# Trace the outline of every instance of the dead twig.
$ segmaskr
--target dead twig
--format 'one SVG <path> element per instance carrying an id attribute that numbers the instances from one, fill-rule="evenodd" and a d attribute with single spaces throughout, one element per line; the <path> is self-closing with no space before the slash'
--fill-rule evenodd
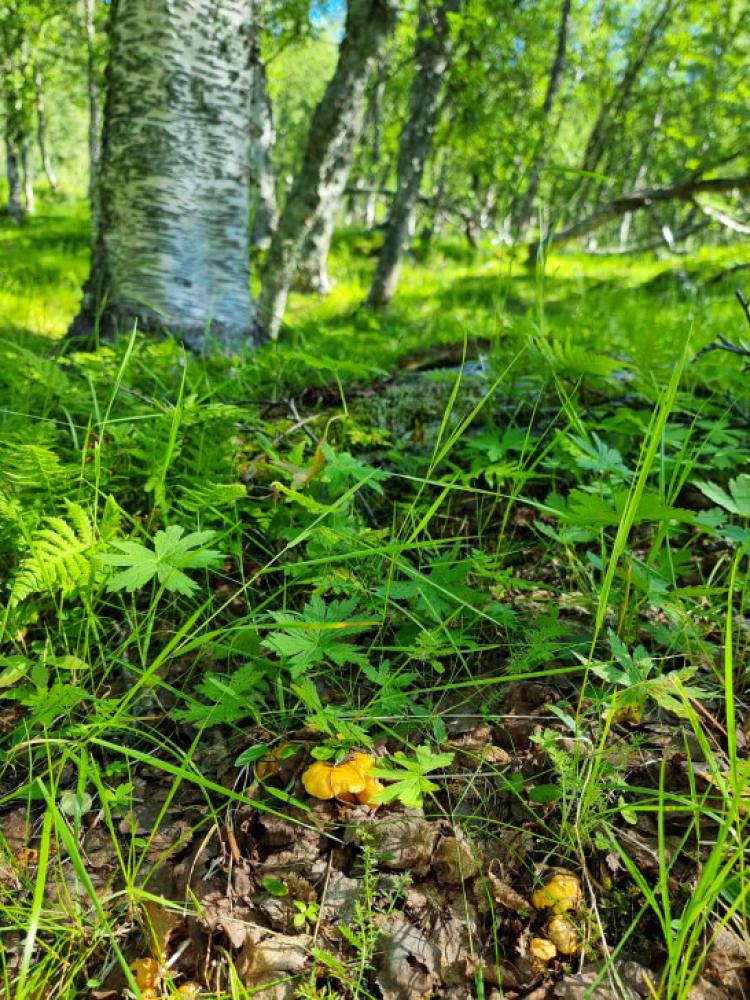
<path id="1" fill-rule="evenodd" d="M 707 345 L 699 351 L 694 360 L 697 361 L 706 354 L 715 350 L 723 350 L 744 357 L 750 358 L 750 348 L 735 344 L 723 335 L 719 335 L 718 338 Z M 743 311 L 748 324 L 750 324 L 750 303 L 738 288 L 735 293 L 737 299 Z M 743 371 L 750 370 L 750 365 L 743 367 Z"/>

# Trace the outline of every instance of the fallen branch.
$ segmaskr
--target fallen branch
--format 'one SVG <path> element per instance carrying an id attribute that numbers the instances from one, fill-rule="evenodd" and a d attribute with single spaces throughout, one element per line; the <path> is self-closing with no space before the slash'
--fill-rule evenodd
<path id="1" fill-rule="evenodd" d="M 612 200 L 583 219 L 567 227 L 549 235 L 545 241 L 546 245 L 559 244 L 584 236 L 605 224 L 628 212 L 633 212 L 648 208 L 655 204 L 672 201 L 695 202 L 695 195 L 703 191 L 750 190 L 750 174 L 734 177 L 708 178 L 694 177 L 675 185 L 654 187 L 637 190 Z M 528 243 L 531 252 L 538 248 L 539 240 Z"/>
<path id="2" fill-rule="evenodd" d="M 716 221 L 729 230 L 745 235 L 750 234 L 750 226 L 739 222 L 718 209 L 708 205 L 704 205 L 695 198 L 693 202 L 698 209 L 710 218 Z"/>
<path id="3" fill-rule="evenodd" d="M 665 244 L 662 233 L 645 243 L 622 246 L 608 247 L 589 249 L 584 249 L 583 253 L 588 255 L 601 256 L 622 255 L 640 253 L 660 248 Z M 673 235 L 674 242 L 679 243 L 695 233 L 708 227 L 709 220 L 701 220 Z"/>

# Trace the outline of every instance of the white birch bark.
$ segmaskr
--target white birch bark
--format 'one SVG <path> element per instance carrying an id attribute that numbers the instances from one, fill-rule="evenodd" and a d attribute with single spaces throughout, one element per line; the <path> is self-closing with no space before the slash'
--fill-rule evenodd
<path id="1" fill-rule="evenodd" d="M 20 144 L 20 158 L 23 181 L 25 211 L 27 215 L 33 215 L 36 209 L 34 188 L 33 183 L 33 170 L 30 159 L 28 142 L 25 137 Z"/>
<path id="2" fill-rule="evenodd" d="M 354 152 L 354 144 L 361 131 L 366 83 L 395 24 L 398 0 L 349 0 L 345 33 L 340 45 L 336 70 L 313 116 L 302 166 L 294 181 L 271 244 L 263 273 L 259 310 L 261 321 L 271 338 L 277 337 L 280 330 L 290 285 L 296 271 L 304 243 L 322 209 L 339 190 L 342 171 L 348 172 Z"/>
<path id="3" fill-rule="evenodd" d="M 301 251 L 297 274 L 297 283 L 300 288 L 322 295 L 328 294 L 332 289 L 333 285 L 328 272 L 328 258 L 334 230 L 350 175 L 354 150 L 353 142 L 351 156 L 347 159 L 342 159 L 337 166 L 336 175 L 326 192 L 325 201 L 321 203 L 318 215 L 306 239 Z M 382 63 L 375 75 L 376 82 L 372 87 L 366 103 L 365 128 L 368 118 L 372 120 L 374 135 L 371 150 L 373 169 L 377 168 L 380 142 L 380 108 L 384 86 L 384 81 L 381 74 L 385 67 Z M 351 200 L 345 223 L 351 224 L 362 199 L 356 196 Z M 362 181 L 358 179 L 356 186 L 362 186 Z"/>
<path id="4" fill-rule="evenodd" d="M 19 151 L 17 146 L 11 139 L 6 139 L 6 173 L 8 188 L 8 199 L 6 209 L 7 215 L 13 220 L 20 223 L 24 220 L 25 212 L 22 197 L 22 187 Z"/>
<path id="5" fill-rule="evenodd" d="M 260 50 L 260 22 L 254 26 L 252 42 L 252 82 L 250 104 L 250 167 L 251 171 L 250 186 L 254 196 L 253 222 L 251 240 L 252 245 L 260 249 L 267 249 L 278 221 L 278 213 L 273 166 L 273 151 L 275 143 L 275 128 L 272 106 L 268 89 L 266 69 Z"/>
<path id="6" fill-rule="evenodd" d="M 52 163 L 47 142 L 46 113 L 46 104 L 44 90 L 44 83 L 41 69 L 37 63 L 34 69 L 37 135 L 37 140 L 42 167 L 52 191 L 57 191 L 58 184 Z"/>
<path id="7" fill-rule="evenodd" d="M 415 70 L 409 97 L 409 112 L 400 136 L 397 170 L 397 189 L 386 220 L 384 241 L 366 304 L 374 309 L 388 306 L 395 292 L 404 253 L 415 224 L 416 210 L 425 163 L 431 147 L 437 119 L 439 92 L 450 61 L 450 14 L 460 8 L 461 0 L 442 0 L 436 5 L 430 0 L 420 0 L 419 17 L 415 50 Z"/>
<path id="8" fill-rule="evenodd" d="M 331 182 L 326 188 L 317 216 L 309 232 L 301 250 L 297 274 L 298 283 L 301 288 L 323 295 L 328 294 L 333 287 L 328 272 L 327 264 L 335 223 L 340 210 L 344 192 L 350 171 L 351 159 L 340 163 Z"/>
<path id="9" fill-rule="evenodd" d="M 96 180 L 100 155 L 100 138 L 101 130 L 98 88 L 96 74 L 95 43 L 94 0 L 84 0 L 84 17 L 86 36 L 87 66 L 87 90 L 89 115 L 88 128 L 89 178 L 88 190 L 92 221 L 92 232 L 95 241 L 97 230 L 96 201 Z"/>
<path id="10" fill-rule="evenodd" d="M 71 332 L 78 336 L 90 330 L 101 306 L 101 329 L 130 330 L 136 319 L 141 328 L 174 330 L 192 348 L 203 349 L 209 339 L 218 339 L 229 351 L 250 345 L 257 329 L 249 288 L 248 239 L 248 136 L 250 0 L 114 0 L 101 158 L 97 187 L 99 225 L 82 310 Z"/>

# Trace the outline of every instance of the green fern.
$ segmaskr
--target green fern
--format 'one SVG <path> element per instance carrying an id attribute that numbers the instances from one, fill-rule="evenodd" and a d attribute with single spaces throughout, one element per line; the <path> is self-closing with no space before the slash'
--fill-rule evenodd
<path id="1" fill-rule="evenodd" d="M 108 538 L 116 530 L 119 518 L 119 509 L 112 498 L 107 498 L 99 531 L 80 504 L 66 501 L 67 519 L 55 516 L 46 518 L 46 524 L 33 533 L 30 551 L 22 561 L 13 583 L 9 603 L 12 609 L 32 594 L 44 592 L 67 592 L 87 586 L 94 570 L 93 558 L 101 538 Z"/>
<path id="2" fill-rule="evenodd" d="M 18 443 L 6 440 L 1 440 L 2 451 L 0 459 L 0 491 L 7 493 L 32 487 L 36 489 L 42 488 L 53 489 L 61 479 L 62 469 L 60 460 L 55 452 L 48 448 L 35 443 Z"/>

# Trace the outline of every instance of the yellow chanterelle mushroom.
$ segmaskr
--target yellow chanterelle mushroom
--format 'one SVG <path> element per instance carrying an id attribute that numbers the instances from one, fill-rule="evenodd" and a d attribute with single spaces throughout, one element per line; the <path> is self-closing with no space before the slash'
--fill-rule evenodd
<path id="1" fill-rule="evenodd" d="M 372 799 L 383 786 L 371 773 L 375 765 L 375 760 L 367 754 L 355 752 L 339 764 L 335 765 L 321 761 L 315 762 L 302 774 L 302 782 L 307 793 L 316 798 L 325 799 L 334 798 L 346 802 L 373 806 Z"/>
<path id="2" fill-rule="evenodd" d="M 546 932 L 550 940 L 561 955 L 572 955 L 579 952 L 581 946 L 579 934 L 575 926 L 568 916 L 563 913 L 552 917 L 546 928 Z"/>
<path id="3" fill-rule="evenodd" d="M 545 884 L 535 891 L 532 897 L 532 905 L 538 909 L 549 909 L 557 915 L 577 908 L 582 900 L 581 883 L 577 876 L 569 872 L 559 871 L 554 874 Z"/>

